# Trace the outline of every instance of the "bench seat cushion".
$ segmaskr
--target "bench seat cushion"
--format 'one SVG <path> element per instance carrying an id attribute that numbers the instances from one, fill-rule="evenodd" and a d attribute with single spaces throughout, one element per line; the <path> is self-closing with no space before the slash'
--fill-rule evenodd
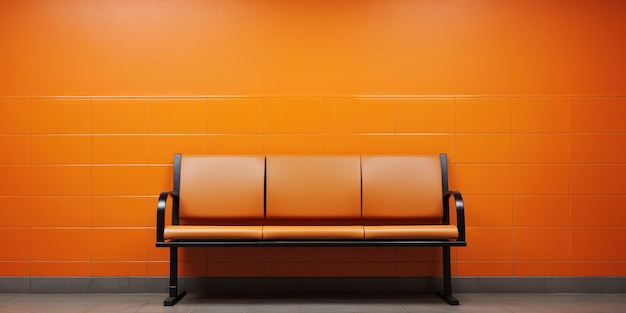
<path id="1" fill-rule="evenodd" d="M 174 225 L 170 226 L 167 226 L 164 231 L 164 239 L 167 240 L 223 240 L 262 240 L 263 235 L 263 226 L 185 226 Z"/>
<path id="2" fill-rule="evenodd" d="M 316 240 L 363 240 L 364 237 L 363 226 L 359 225 L 351 225 L 347 226 L 264 226 L 263 231 L 263 240 Z"/>
<path id="3" fill-rule="evenodd" d="M 452 240 L 458 238 L 458 230 L 456 225 L 422 225 L 418 226 L 414 225 L 394 225 L 372 226 L 365 225 L 364 228 L 365 240 L 387 239 L 391 240 L 394 239 L 445 239 Z"/>

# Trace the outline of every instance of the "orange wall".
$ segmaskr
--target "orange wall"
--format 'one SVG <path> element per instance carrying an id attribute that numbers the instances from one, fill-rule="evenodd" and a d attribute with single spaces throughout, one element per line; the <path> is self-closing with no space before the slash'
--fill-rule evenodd
<path id="1" fill-rule="evenodd" d="M 242 0 L 125 1 L 97 0 L 22 1 L 7 0 L 0 3 L 0 59 L 2 63 L 0 95 L 28 95 L 47 96 L 70 95 L 153 95 L 258 94 L 268 95 L 443 94 L 546 94 L 623 95 L 626 43 L 624 39 L 626 3 L 620 0 L 499 1 L 495 0 L 449 1 L 428 0 L 356 1 L 307 0 L 301 1 L 275 0 L 248 1 Z"/>
<path id="2" fill-rule="evenodd" d="M 0 178 L 0 235 L 10 247 L 0 252 L 0 276 L 167 276 L 167 250 L 153 248 L 156 193 L 171 186 L 172 153 L 449 153 L 452 185 L 465 193 L 469 247 L 453 250 L 455 276 L 626 276 L 626 253 L 614 241 L 626 237 L 626 149 L 626 89 L 623 78 L 626 67 L 626 1 L 103 1 L 0 1 Z M 389 248 L 347 249 L 267 249 L 200 249 L 182 252 L 183 274 L 266 276 L 346 275 L 393 276 L 437 274 L 439 256 L 434 250 Z"/>

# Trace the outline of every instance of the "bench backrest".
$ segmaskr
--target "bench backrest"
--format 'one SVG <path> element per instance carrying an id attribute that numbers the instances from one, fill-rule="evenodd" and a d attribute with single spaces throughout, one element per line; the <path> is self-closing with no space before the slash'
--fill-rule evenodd
<path id="1" fill-rule="evenodd" d="M 362 219 L 410 219 L 439 220 L 443 217 L 442 202 L 442 173 L 439 156 L 367 156 L 363 155 L 361 160 L 362 174 Z"/>
<path id="2" fill-rule="evenodd" d="M 177 155 L 175 159 L 174 190 L 180 194 L 179 208 L 174 208 L 174 215 L 182 219 L 245 220 L 337 220 L 368 220 L 395 219 L 446 220 L 442 206 L 442 195 L 447 189 L 447 168 L 445 154 L 440 156 L 340 155 L 247 155 L 243 156 L 217 155 Z"/>
<path id="3" fill-rule="evenodd" d="M 359 155 L 292 156 L 267 155 L 266 216 L 269 219 L 361 219 L 360 160 Z"/>
<path id="4" fill-rule="evenodd" d="M 191 155 L 182 155 L 180 169 L 180 184 L 179 188 L 180 199 L 179 216 L 183 219 L 200 219 L 204 218 L 221 219 L 264 219 L 264 190 L 265 168 L 265 156 L 261 155 L 247 156 L 192 155 Z"/>

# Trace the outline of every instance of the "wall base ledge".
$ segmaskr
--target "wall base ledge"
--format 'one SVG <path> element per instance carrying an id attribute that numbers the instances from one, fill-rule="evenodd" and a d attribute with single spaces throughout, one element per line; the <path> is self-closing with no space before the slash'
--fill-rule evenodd
<path id="1" fill-rule="evenodd" d="M 180 286 L 189 292 L 225 295 L 259 294 L 294 295 L 339 294 L 356 294 L 407 295 L 433 292 L 441 288 L 441 279 L 437 277 L 180 277 Z M 458 293 L 626 293 L 626 277 L 453 277 L 453 292 Z M 127 277 L 0 277 L 0 293 L 167 293 L 169 282 L 168 277 Z"/>

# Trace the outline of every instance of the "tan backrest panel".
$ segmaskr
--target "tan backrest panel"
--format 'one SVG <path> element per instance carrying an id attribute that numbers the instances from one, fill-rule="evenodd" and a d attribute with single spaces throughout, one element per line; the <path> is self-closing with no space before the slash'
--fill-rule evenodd
<path id="1" fill-rule="evenodd" d="M 273 155 L 267 155 L 267 165 L 266 218 L 271 219 L 286 219 L 290 218 L 309 219 L 360 219 L 361 215 L 360 190 L 360 157 L 348 155 L 291 156 Z"/>
<path id="2" fill-rule="evenodd" d="M 426 219 L 441 218 L 443 213 L 442 204 L 442 185 L 439 155 L 427 156 L 364 156 L 362 158 L 363 219 L 405 218 Z"/>
<path id="3" fill-rule="evenodd" d="M 189 218 L 232 219 L 264 219 L 264 189 L 265 159 L 263 155 L 255 156 L 183 155 L 181 162 L 180 185 L 180 215 L 182 219 Z"/>

